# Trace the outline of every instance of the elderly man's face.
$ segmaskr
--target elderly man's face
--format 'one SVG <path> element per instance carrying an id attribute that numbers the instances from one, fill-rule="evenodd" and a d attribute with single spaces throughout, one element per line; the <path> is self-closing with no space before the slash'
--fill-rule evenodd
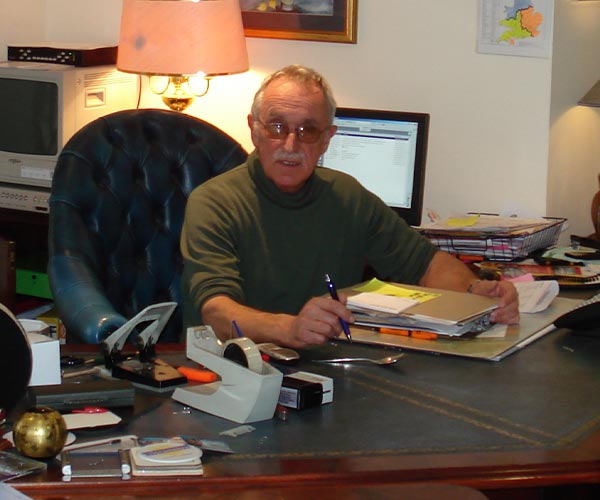
<path id="1" fill-rule="evenodd" d="M 284 78 L 280 78 L 272 82 L 265 90 L 261 109 L 257 121 L 250 115 L 248 119 L 253 141 L 267 177 L 272 180 L 281 191 L 291 193 L 300 190 L 315 169 L 318 159 L 327 149 L 330 139 L 335 134 L 336 126 L 330 126 L 330 118 L 326 99 L 320 88 L 314 85 L 305 86 Z M 314 142 L 306 142 L 316 138 Z"/>

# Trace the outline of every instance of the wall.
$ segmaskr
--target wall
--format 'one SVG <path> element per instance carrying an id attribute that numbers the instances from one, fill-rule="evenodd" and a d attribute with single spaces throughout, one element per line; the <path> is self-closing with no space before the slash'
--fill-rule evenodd
<path id="1" fill-rule="evenodd" d="M 37 40 L 44 39 L 45 33 L 45 26 L 44 24 L 46 0 L 19 0 L 18 2 L 7 0 L 0 0 L 0 54 L 2 54 L 1 60 L 6 60 L 6 44 L 18 42 L 23 43 L 27 40 Z"/>
<path id="2" fill-rule="evenodd" d="M 569 231 L 562 237 L 562 243 L 568 244 L 568 234 L 588 235 L 594 231 L 589 211 L 592 198 L 599 188 L 598 177 L 600 170 L 600 108 L 576 106 L 577 101 L 600 79 L 600 1 L 587 1 L 571 2 L 559 1 L 556 5 L 556 15 L 552 80 L 552 96 L 549 153 L 548 212 L 566 217 L 570 220 Z"/>
<path id="3" fill-rule="evenodd" d="M 551 83 L 554 77 L 552 59 L 483 55 L 476 52 L 478 0 L 454 0 L 450 2 L 435 0 L 360 0 L 358 11 L 358 41 L 356 45 L 247 38 L 252 72 L 214 80 L 209 94 L 195 103 L 189 112 L 217 125 L 232 135 L 247 148 L 251 148 L 245 117 L 256 88 L 264 75 L 281 66 L 294 62 L 311 65 L 325 74 L 334 88 L 340 105 L 431 112 L 430 148 L 428 157 L 425 206 L 443 215 L 470 210 L 528 215 L 561 215 L 568 207 L 552 198 L 546 188 L 554 182 L 563 186 L 563 178 L 548 181 L 549 166 L 551 175 L 565 175 L 552 168 L 555 162 L 548 154 L 563 154 L 563 149 L 550 144 Z M 117 43 L 121 0 L 46 0 L 18 5 L 22 15 L 37 20 L 43 16 L 47 40 Z M 574 45 L 588 47 L 587 33 L 577 30 L 569 34 L 570 42 L 561 56 L 567 60 Z M 557 14 L 569 16 L 576 3 L 594 4 L 596 9 L 600 2 L 576 2 L 572 0 L 557 0 Z M 575 96 L 590 82 L 572 84 L 565 76 L 562 84 Z M 156 97 L 145 92 L 141 106 L 162 106 Z M 16 10 L 14 0 L 0 0 L 0 8 Z M 579 210 L 572 210 L 575 223 L 585 217 Z M 600 76 L 600 72 L 590 69 L 589 81 Z M 36 7 L 41 3 L 46 6 L 47 14 L 41 14 Z M 586 59 L 597 57 L 586 49 Z M 580 155 L 588 157 L 583 147 Z"/>

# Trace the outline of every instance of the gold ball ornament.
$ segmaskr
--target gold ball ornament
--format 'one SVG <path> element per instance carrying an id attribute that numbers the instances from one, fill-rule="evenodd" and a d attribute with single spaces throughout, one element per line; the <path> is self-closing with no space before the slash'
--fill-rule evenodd
<path id="1" fill-rule="evenodd" d="M 68 434 L 65 422 L 61 414 L 56 410 L 46 407 L 33 407 L 24 412 L 16 421 L 13 428 L 13 438 L 17 451 L 23 455 L 32 458 L 50 458 L 55 456 L 61 451 L 65 444 Z"/>

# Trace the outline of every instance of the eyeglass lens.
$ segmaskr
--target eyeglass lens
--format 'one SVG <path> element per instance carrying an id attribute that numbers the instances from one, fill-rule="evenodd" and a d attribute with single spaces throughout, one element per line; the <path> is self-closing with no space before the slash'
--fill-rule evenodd
<path id="1" fill-rule="evenodd" d="M 321 130 L 312 125 L 302 125 L 292 130 L 290 128 L 287 124 L 278 122 L 273 122 L 271 123 L 262 124 L 268 137 L 272 139 L 285 139 L 293 131 L 298 139 L 300 141 L 304 143 L 314 143 L 319 139 L 324 130 Z"/>

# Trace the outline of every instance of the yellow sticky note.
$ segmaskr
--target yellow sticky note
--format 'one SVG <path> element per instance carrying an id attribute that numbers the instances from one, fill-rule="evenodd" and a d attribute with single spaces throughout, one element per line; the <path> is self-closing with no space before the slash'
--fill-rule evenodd
<path id="1" fill-rule="evenodd" d="M 441 294 L 425 292 L 421 290 L 417 290 L 409 289 L 389 284 L 375 278 L 370 281 L 361 287 L 354 288 L 355 291 L 376 293 L 384 295 L 388 295 L 412 299 L 422 303 L 437 297 Z"/>
<path id="2" fill-rule="evenodd" d="M 478 213 L 473 215 L 462 217 L 452 217 L 447 219 L 446 224 L 451 227 L 470 227 L 475 225 L 479 217 Z"/>

